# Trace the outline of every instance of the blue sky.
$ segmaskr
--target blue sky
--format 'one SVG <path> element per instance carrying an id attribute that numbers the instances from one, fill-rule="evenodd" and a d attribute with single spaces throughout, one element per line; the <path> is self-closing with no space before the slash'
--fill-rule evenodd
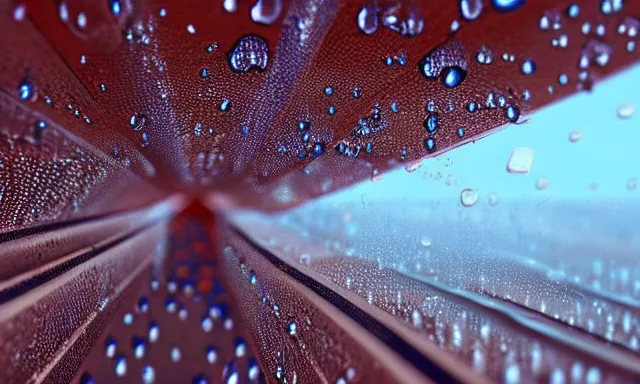
<path id="1" fill-rule="evenodd" d="M 529 115 L 531 122 L 519 125 L 512 125 L 486 138 L 450 151 L 436 158 L 427 159 L 417 171 L 410 173 L 403 168 L 385 174 L 383 181 L 375 182 L 366 181 L 327 197 L 330 201 L 359 200 L 365 193 L 367 200 L 375 201 L 426 200 L 459 200 L 461 191 L 466 188 L 477 190 L 481 201 L 485 201 L 490 192 L 496 192 L 501 200 L 525 200 L 542 201 L 550 197 L 554 199 L 588 200 L 631 199 L 640 202 L 640 186 L 630 192 L 626 184 L 633 177 L 640 178 L 640 78 L 640 63 L 596 85 L 592 93 L 582 92 Z M 507 172 L 506 167 L 511 151 L 517 147 L 528 147 L 535 151 L 530 174 L 514 174 Z M 620 119 L 617 114 L 618 108 L 626 102 L 634 105 L 636 111 L 630 119 Z M 571 143 L 568 135 L 574 130 L 582 130 L 584 134 L 579 142 Z M 543 176 L 551 183 L 544 191 L 536 190 L 536 181 Z M 442 179 L 436 180 L 429 175 L 442 172 Z M 449 175 L 453 184 L 449 186 L 445 183 Z M 597 183 L 597 190 L 590 189 L 591 183 Z"/>

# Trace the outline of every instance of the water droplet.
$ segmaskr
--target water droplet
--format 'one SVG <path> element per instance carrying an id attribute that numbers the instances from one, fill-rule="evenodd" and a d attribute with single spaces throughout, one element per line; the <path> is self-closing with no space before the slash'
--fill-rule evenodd
<path id="1" fill-rule="evenodd" d="M 516 147 L 512 152 L 508 161 L 507 168 L 508 172 L 513 173 L 528 173 L 530 170 L 532 165 L 534 154 L 534 150 L 529 148 L 523 147 Z"/>
<path id="2" fill-rule="evenodd" d="M 459 5 L 460 11 L 462 16 L 465 20 L 472 21 L 477 19 L 481 15 L 483 6 L 482 0 L 460 0 Z"/>
<path id="3" fill-rule="evenodd" d="M 534 73 L 536 69 L 536 65 L 534 61 L 529 59 L 529 60 L 524 61 L 521 67 L 521 72 L 525 75 L 530 75 Z"/>
<path id="4" fill-rule="evenodd" d="M 429 237 L 425 236 L 424 235 L 421 239 L 421 245 L 424 247 L 430 247 L 432 244 L 431 239 Z"/>
<path id="5" fill-rule="evenodd" d="M 230 110 L 231 106 L 231 101 L 228 99 L 224 99 L 221 103 L 219 107 L 220 111 L 224 112 Z"/>
<path id="6" fill-rule="evenodd" d="M 617 110 L 617 116 L 621 119 L 628 119 L 632 117 L 635 111 L 635 106 L 631 103 L 625 103 L 621 105 L 620 105 Z"/>
<path id="7" fill-rule="evenodd" d="M 460 138 L 464 137 L 465 132 L 463 128 L 458 128 L 457 133 Z"/>
<path id="8" fill-rule="evenodd" d="M 251 10 L 251 17 L 254 22 L 267 25 L 271 25 L 277 20 L 281 13 L 283 8 L 282 4 L 282 0 L 272 0 L 268 1 L 262 0 L 258 0 Z"/>
<path id="9" fill-rule="evenodd" d="M 573 4 L 569 6 L 567 10 L 567 15 L 571 18 L 575 18 L 579 16 L 580 12 L 580 8 L 577 4 Z"/>
<path id="10" fill-rule="evenodd" d="M 431 134 L 435 133 L 437 131 L 438 127 L 438 116 L 436 113 L 432 113 L 427 116 L 423 123 L 424 128 Z"/>
<path id="11" fill-rule="evenodd" d="M 477 103 L 472 101 L 467 104 L 467 110 L 471 113 L 475 113 L 478 109 Z"/>
<path id="12" fill-rule="evenodd" d="M 216 363 L 218 355 L 217 354 L 217 350 L 212 346 L 208 346 L 206 356 L 208 363 L 212 364 Z"/>
<path id="13" fill-rule="evenodd" d="M 203 331 L 208 333 L 209 331 L 210 333 L 213 328 L 213 322 L 211 318 L 210 317 L 206 317 L 202 320 L 201 324 Z"/>
<path id="14" fill-rule="evenodd" d="M 123 377 L 126 375 L 127 371 L 127 364 L 126 359 L 123 355 L 117 359 L 117 360 L 115 368 L 116 375 L 119 377 Z"/>
<path id="15" fill-rule="evenodd" d="M 150 366 L 145 366 L 143 369 L 142 376 L 143 382 L 146 384 L 150 384 L 154 382 L 155 380 L 155 370 Z"/>
<path id="16" fill-rule="evenodd" d="M 462 205 L 466 207 L 470 207 L 476 204 L 479 199 L 479 195 L 476 190 L 474 190 L 467 188 L 468 189 L 463 189 L 461 193 L 460 198 Z"/>
<path id="17" fill-rule="evenodd" d="M 574 130 L 570 132 L 569 137 L 569 141 L 572 143 L 576 143 L 581 140 L 584 134 L 584 132 L 583 131 L 578 129 L 579 130 Z"/>
<path id="18" fill-rule="evenodd" d="M 488 196 L 488 202 L 490 206 L 494 206 L 498 204 L 499 202 L 499 197 L 497 193 L 495 192 L 491 192 Z"/>
<path id="19" fill-rule="evenodd" d="M 179 348 L 177 347 L 173 347 L 170 353 L 171 360 L 175 363 L 181 360 L 181 352 Z"/>
<path id="20" fill-rule="evenodd" d="M 226 11 L 230 13 L 236 12 L 238 7 L 237 0 L 224 0 L 223 3 L 223 7 L 225 10 Z"/>
<path id="21" fill-rule="evenodd" d="M 34 97 L 34 88 L 32 84 L 26 79 L 23 79 L 18 88 L 18 94 L 21 100 L 27 101 L 28 100 L 32 100 Z"/>
<path id="22" fill-rule="evenodd" d="M 550 184 L 548 179 L 544 176 L 541 176 L 536 182 L 536 189 L 541 191 L 546 189 Z"/>
<path id="23" fill-rule="evenodd" d="M 514 123 L 517 122 L 520 116 L 520 112 L 518 108 L 518 107 L 511 105 L 506 109 L 505 114 L 506 118 L 510 121 Z"/>
<path id="24" fill-rule="evenodd" d="M 241 38 L 235 43 L 228 56 L 229 64 L 233 71 L 245 73 L 251 70 L 264 71 L 268 64 L 268 47 L 266 41 L 262 38 L 256 35 L 249 35 Z"/>
<path id="25" fill-rule="evenodd" d="M 250 381 L 257 381 L 258 377 L 259 377 L 260 371 L 259 367 L 255 359 L 254 358 L 250 358 L 248 366 L 248 377 Z"/>
<path id="26" fill-rule="evenodd" d="M 288 325 L 288 331 L 291 336 L 296 335 L 297 330 L 297 326 L 295 322 L 290 322 Z"/>
<path id="27" fill-rule="evenodd" d="M 375 6 L 370 5 L 362 8 L 358 15 L 357 21 L 358 27 L 362 32 L 368 35 L 375 33 L 378 27 L 378 12 Z"/>
<path id="28" fill-rule="evenodd" d="M 244 356 L 246 352 L 246 344 L 244 340 L 242 338 L 238 337 L 235 341 L 235 355 L 238 359 Z"/>
<path id="29" fill-rule="evenodd" d="M 108 337 L 105 344 L 105 353 L 108 358 L 113 358 L 115 355 L 117 346 L 116 341 L 112 337 Z"/>
<path id="30" fill-rule="evenodd" d="M 148 339 L 150 343 L 154 343 L 158 340 L 159 336 L 159 326 L 153 321 L 152 320 L 149 324 Z"/>
<path id="31" fill-rule="evenodd" d="M 491 5 L 494 10 L 498 12 L 505 13 L 512 12 L 517 10 L 521 8 L 526 2 L 526 0 L 491 0 Z"/>
<path id="32" fill-rule="evenodd" d="M 568 78 L 566 74 L 561 74 L 558 78 L 558 83 L 561 85 L 566 85 L 568 82 Z"/>
<path id="33" fill-rule="evenodd" d="M 483 45 L 477 53 L 476 56 L 476 61 L 481 64 L 490 65 L 493 61 L 493 51 L 487 47 Z"/>
<path id="34" fill-rule="evenodd" d="M 425 146 L 429 153 L 435 151 L 436 147 L 435 140 L 432 138 L 426 138 L 424 144 L 425 142 Z"/>
<path id="35" fill-rule="evenodd" d="M 120 15 L 122 11 L 122 7 L 121 2 L 120 0 L 110 0 L 109 3 L 109 8 L 112 14 L 116 16 Z"/>
<path id="36" fill-rule="evenodd" d="M 23 5 L 18 5 L 14 8 L 13 17 L 16 22 L 20 22 L 24 20 L 26 13 L 26 7 Z"/>
<path id="37" fill-rule="evenodd" d="M 504 379 L 506 384 L 516 384 L 520 382 L 520 370 L 519 366 L 513 364 L 509 366 L 508 366 L 506 370 L 505 369 Z"/>
<path id="38" fill-rule="evenodd" d="M 402 36 L 411 37 L 418 35 L 423 32 L 424 25 L 424 21 L 416 9 L 406 6 L 401 2 L 384 10 L 382 17 L 383 25 L 384 26 L 402 35 Z"/>
<path id="39" fill-rule="evenodd" d="M 638 179 L 636 178 L 630 178 L 628 182 L 627 183 L 627 189 L 630 191 L 635 190 L 638 184 Z"/>
<path id="40" fill-rule="evenodd" d="M 455 66 L 446 69 L 444 73 L 443 81 L 446 86 L 450 88 L 457 87 L 462 83 L 466 76 L 466 71 L 464 71 L 459 67 Z"/>
<path id="41" fill-rule="evenodd" d="M 327 86 L 324 91 L 327 96 L 331 96 L 333 93 L 333 88 L 329 86 Z"/>

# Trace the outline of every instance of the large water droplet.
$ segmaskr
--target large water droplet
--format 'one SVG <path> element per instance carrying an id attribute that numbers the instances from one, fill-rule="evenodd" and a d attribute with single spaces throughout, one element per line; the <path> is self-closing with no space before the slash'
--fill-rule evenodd
<path id="1" fill-rule="evenodd" d="M 466 76 L 466 72 L 459 67 L 455 66 L 448 68 L 444 71 L 443 80 L 444 84 L 448 87 L 451 88 L 459 86 L 464 80 Z"/>
<path id="2" fill-rule="evenodd" d="M 460 197 L 462 205 L 466 207 L 470 207 L 476 204 L 479 199 L 479 195 L 477 191 L 468 188 L 463 190 L 462 191 Z"/>
<path id="3" fill-rule="evenodd" d="M 282 0 L 258 0 L 258 1 L 251 10 L 251 17 L 254 22 L 268 25 L 272 24 L 277 20 L 280 15 L 282 11 Z"/>
<path id="4" fill-rule="evenodd" d="M 242 72 L 244 73 L 254 69 L 260 71 L 265 70 L 268 64 L 268 47 L 266 41 L 262 38 L 256 35 L 249 35 L 241 38 L 236 42 L 228 56 L 229 64 L 232 70 L 236 72 Z"/>
<path id="5" fill-rule="evenodd" d="M 512 173 L 527 173 L 530 171 L 533 160 L 534 150 L 530 148 L 522 147 L 518 147 L 513 150 L 508 162 L 507 166 L 507 170 Z"/>
<path id="6" fill-rule="evenodd" d="M 374 5 L 367 5 L 359 12 L 357 20 L 358 28 L 364 33 L 368 35 L 375 33 L 378 27 L 378 11 Z"/>

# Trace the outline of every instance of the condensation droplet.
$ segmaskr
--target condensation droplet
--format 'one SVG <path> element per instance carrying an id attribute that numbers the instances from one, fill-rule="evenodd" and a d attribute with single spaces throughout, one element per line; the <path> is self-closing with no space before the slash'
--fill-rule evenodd
<path id="1" fill-rule="evenodd" d="M 460 0 L 459 5 L 460 10 L 462 17 L 466 20 L 472 21 L 477 19 L 481 15 L 483 6 L 482 0 Z"/>
<path id="2" fill-rule="evenodd" d="M 570 132 L 569 137 L 569 141 L 572 143 L 576 143 L 582 139 L 584 135 L 584 133 L 582 130 L 578 129 Z"/>
<path id="3" fill-rule="evenodd" d="M 267 25 L 273 24 L 277 20 L 280 15 L 282 11 L 282 0 L 258 0 L 258 1 L 251 10 L 251 17 L 254 22 Z"/>
<path id="4" fill-rule="evenodd" d="M 470 207 L 476 204 L 479 198 L 479 195 L 477 191 L 468 188 L 463 190 L 462 191 L 460 197 L 461 202 L 463 206 L 468 207 Z"/>
<path id="5" fill-rule="evenodd" d="M 635 106 L 631 103 L 625 103 L 621 105 L 620 105 L 617 110 L 617 116 L 621 119 L 628 119 L 632 117 L 635 111 Z"/>
<path id="6" fill-rule="evenodd" d="M 513 173 L 528 173 L 530 170 L 533 162 L 534 150 L 529 148 L 521 147 L 516 147 L 512 152 L 510 157 L 508 161 L 507 168 L 508 172 Z"/>
<path id="7" fill-rule="evenodd" d="M 378 27 L 378 12 L 375 6 L 366 6 L 361 9 L 358 15 L 357 21 L 358 27 L 362 32 L 368 35 L 375 33 Z"/>
<path id="8" fill-rule="evenodd" d="M 536 182 L 536 189 L 541 191 L 546 189 L 550 184 L 548 179 L 544 176 L 542 176 L 538 178 Z"/>
<path id="9" fill-rule="evenodd" d="M 494 206 L 498 204 L 499 200 L 499 197 L 497 193 L 495 192 L 491 192 L 488 196 L 488 202 L 490 206 Z"/>

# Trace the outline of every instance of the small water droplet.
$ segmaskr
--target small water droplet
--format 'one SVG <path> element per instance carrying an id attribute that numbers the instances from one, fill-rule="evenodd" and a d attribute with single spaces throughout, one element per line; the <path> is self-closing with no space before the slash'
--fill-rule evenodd
<path id="1" fill-rule="evenodd" d="M 534 61 L 530 59 L 529 59 L 525 61 L 524 61 L 521 67 L 521 72 L 525 75 L 530 75 L 534 73 L 536 69 L 536 65 Z"/>
<path id="2" fill-rule="evenodd" d="M 499 202 L 499 197 L 497 193 L 495 192 L 491 192 L 488 196 L 488 202 L 490 206 L 494 206 L 498 204 Z"/>
<path id="3" fill-rule="evenodd" d="M 572 143 L 576 143 L 581 140 L 584 135 L 584 133 L 583 131 L 578 129 L 579 130 L 574 130 L 570 132 L 569 137 L 569 141 Z"/>
<path id="4" fill-rule="evenodd" d="M 506 13 L 512 12 L 517 10 L 524 6 L 527 0 L 491 0 L 491 5 L 493 9 L 497 12 Z"/>
<path id="5" fill-rule="evenodd" d="M 429 153 L 435 151 L 436 147 L 435 140 L 432 138 L 426 138 L 424 144 L 425 142 L 425 146 Z"/>
<path id="6" fill-rule="evenodd" d="M 544 176 L 542 176 L 536 180 L 536 189 L 541 191 L 546 189 L 550 184 L 548 179 Z"/>
<path id="7" fill-rule="evenodd" d="M 619 106 L 617 110 L 617 116 L 621 119 L 628 119 L 632 117 L 635 111 L 635 106 L 631 103 L 624 103 Z"/>

